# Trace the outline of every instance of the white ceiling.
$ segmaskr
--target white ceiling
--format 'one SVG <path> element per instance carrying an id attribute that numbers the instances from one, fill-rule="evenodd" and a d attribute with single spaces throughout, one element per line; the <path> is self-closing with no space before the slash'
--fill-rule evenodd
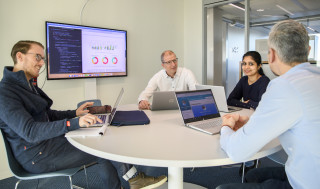
<path id="1" fill-rule="evenodd" d="M 302 22 L 306 27 L 308 26 L 315 30 L 315 31 L 308 29 L 309 33 L 320 33 L 320 0 L 250 0 L 250 26 L 262 28 L 268 31 L 276 21 L 287 19 L 293 19 Z M 244 19 L 244 11 L 234 7 L 228 4 L 217 7 L 222 10 L 223 17 L 225 21 L 232 22 L 236 24 L 236 26 L 243 27 Z M 244 1 L 239 2 L 234 4 L 244 8 Z M 264 11 L 257 11 L 262 9 Z M 281 9 L 284 8 L 285 10 Z"/>

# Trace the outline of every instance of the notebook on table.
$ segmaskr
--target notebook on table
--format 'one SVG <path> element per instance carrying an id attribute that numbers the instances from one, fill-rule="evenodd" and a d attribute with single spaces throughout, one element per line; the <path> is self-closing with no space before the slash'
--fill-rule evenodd
<path id="1" fill-rule="evenodd" d="M 124 89 L 122 88 L 113 107 L 110 114 L 97 114 L 96 116 L 102 120 L 104 122 L 98 122 L 95 124 L 90 127 L 98 126 L 109 125 L 110 125 L 114 117 L 114 116 L 116 113 L 118 105 L 119 105 L 124 93 Z"/>
<path id="2" fill-rule="evenodd" d="M 204 89 L 206 90 L 183 91 L 175 92 L 180 112 L 181 112 L 184 124 L 186 126 L 208 134 L 216 134 L 220 132 L 222 121 L 220 114 L 213 95 L 211 89 Z"/>
<path id="3" fill-rule="evenodd" d="M 214 97 L 217 103 L 218 108 L 220 112 L 225 112 L 227 113 L 231 112 L 238 111 L 242 110 L 242 108 L 233 106 L 228 106 L 227 103 L 225 92 L 225 90 L 223 86 L 219 86 L 205 85 L 196 85 L 196 89 L 198 90 L 205 89 L 211 89 Z"/>
<path id="4" fill-rule="evenodd" d="M 156 91 L 153 93 L 153 97 L 152 102 L 150 106 L 150 108 L 152 111 L 161 110 L 169 110 L 178 109 L 178 105 L 176 100 L 175 93 L 174 91 Z"/>
<path id="5" fill-rule="evenodd" d="M 130 111 L 117 111 L 117 112 L 113 118 L 112 122 L 111 123 L 112 126 L 123 126 L 140 125 L 146 125 L 150 123 L 150 121 L 148 117 L 143 110 L 132 110 Z"/>

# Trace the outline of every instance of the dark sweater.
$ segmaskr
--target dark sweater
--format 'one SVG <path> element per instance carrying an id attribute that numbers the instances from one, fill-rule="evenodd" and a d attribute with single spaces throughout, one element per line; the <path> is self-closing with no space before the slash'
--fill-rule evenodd
<path id="1" fill-rule="evenodd" d="M 64 134 L 71 130 L 79 129 L 79 118 L 76 118 L 76 111 L 59 111 L 51 110 L 52 101 L 40 88 L 35 87 L 36 91 L 35 92 L 31 89 L 29 84 L 23 71 L 16 72 L 12 72 L 13 67 L 5 67 L 4 69 L 2 81 L 0 83 L 0 128 L 5 132 L 14 154 L 19 163 L 23 166 L 26 162 L 35 161 L 35 159 L 47 158 L 55 154 L 53 152 L 67 141 L 64 136 Z"/>
<path id="2" fill-rule="evenodd" d="M 227 101 L 227 104 L 231 106 L 235 106 L 249 109 L 250 108 L 256 109 L 260 101 L 263 94 L 266 90 L 267 87 L 270 80 L 267 76 L 263 75 L 254 83 L 250 85 L 248 83 L 248 76 L 245 76 L 241 78 L 234 89 L 230 94 Z M 244 103 L 240 101 L 243 97 L 243 101 L 251 100 L 247 103 Z"/>

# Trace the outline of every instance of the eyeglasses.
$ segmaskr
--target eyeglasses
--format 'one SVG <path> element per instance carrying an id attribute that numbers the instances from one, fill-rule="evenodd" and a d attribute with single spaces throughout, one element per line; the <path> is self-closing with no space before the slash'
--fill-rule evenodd
<path id="1" fill-rule="evenodd" d="M 174 63 L 175 65 L 178 61 L 178 58 L 165 62 L 162 63 L 166 64 L 169 64 Z"/>
<path id="2" fill-rule="evenodd" d="M 34 53 L 25 53 L 28 54 L 35 54 L 36 56 L 35 57 L 38 62 L 40 62 L 42 59 L 45 63 L 46 62 L 46 58 L 41 56 L 40 54 Z"/>

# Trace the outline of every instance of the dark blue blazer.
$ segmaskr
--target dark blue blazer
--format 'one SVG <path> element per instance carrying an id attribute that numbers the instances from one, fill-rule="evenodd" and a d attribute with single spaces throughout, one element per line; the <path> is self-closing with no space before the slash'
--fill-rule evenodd
<path id="1" fill-rule="evenodd" d="M 29 84 L 23 71 L 13 72 L 12 73 L 13 67 L 4 67 L 3 77 L 0 83 L 0 128 L 4 130 L 5 136 L 8 140 L 15 156 L 18 161 L 23 167 L 30 163 L 30 162 L 35 163 L 41 159 L 48 158 L 55 155 L 55 151 L 67 142 L 64 136 L 64 134 L 71 130 L 79 129 L 79 118 L 76 118 L 76 111 L 57 111 L 51 109 L 52 101 L 40 88 L 36 87 L 34 92 Z"/>

